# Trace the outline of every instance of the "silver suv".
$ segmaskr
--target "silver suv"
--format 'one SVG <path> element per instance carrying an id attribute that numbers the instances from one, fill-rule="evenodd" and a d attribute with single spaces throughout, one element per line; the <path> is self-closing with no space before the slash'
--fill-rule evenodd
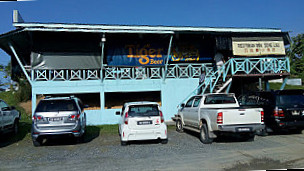
<path id="1" fill-rule="evenodd" d="M 81 100 L 73 96 L 69 97 L 48 97 L 44 99 L 39 102 L 32 118 L 32 132 L 31 130 L 33 145 L 36 146 L 40 146 L 44 138 L 48 138 L 49 136 L 58 135 L 72 135 L 79 141 L 81 141 L 85 132 L 86 126 L 86 115 L 84 112 L 85 107 L 81 101 Z"/>

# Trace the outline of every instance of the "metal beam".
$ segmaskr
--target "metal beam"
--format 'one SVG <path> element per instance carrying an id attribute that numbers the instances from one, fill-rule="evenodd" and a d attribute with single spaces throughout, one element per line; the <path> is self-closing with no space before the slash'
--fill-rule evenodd
<path id="1" fill-rule="evenodd" d="M 289 78 L 285 77 L 283 82 L 280 88 L 280 90 L 284 90 L 285 87 L 288 79 Z"/>
<path id="2" fill-rule="evenodd" d="M 9 41 L 9 46 L 13 53 L 17 61 L 25 75 L 31 86 L 32 86 L 32 82 L 30 77 L 24 67 L 17 54 L 14 48 L 10 42 Z"/>
<path id="3" fill-rule="evenodd" d="M 168 62 L 170 57 L 172 44 L 173 36 L 172 34 L 170 38 L 168 50 L 167 57 L 165 65 L 165 69 L 164 73 L 163 80 L 165 80 L 167 74 L 167 70 Z"/>

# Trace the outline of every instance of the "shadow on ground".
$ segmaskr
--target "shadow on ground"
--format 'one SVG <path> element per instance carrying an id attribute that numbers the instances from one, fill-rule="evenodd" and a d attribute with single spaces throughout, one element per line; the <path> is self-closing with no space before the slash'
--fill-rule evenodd
<path id="1" fill-rule="evenodd" d="M 72 136 L 62 135 L 64 136 L 55 136 L 49 137 L 43 140 L 43 146 L 55 146 L 66 145 L 70 145 L 79 144 L 88 143 L 95 139 L 96 138 L 100 135 L 100 128 L 95 126 L 87 126 L 86 133 L 81 141 L 79 141 L 75 138 Z"/>
<path id="2" fill-rule="evenodd" d="M 236 134 L 230 133 L 232 134 L 227 133 L 229 134 L 224 134 L 219 136 L 213 140 L 213 142 L 218 143 L 225 143 L 242 142 L 247 142 L 247 141 L 249 142 L 255 140 L 247 137 L 246 137 Z M 199 133 L 193 132 L 194 131 L 184 130 L 184 133 L 188 134 L 197 138 L 198 140 L 199 138 Z"/>
<path id="3" fill-rule="evenodd" d="M 247 163 L 243 163 L 239 162 L 234 165 L 230 168 L 224 169 L 226 171 L 232 171 L 239 170 L 237 171 L 248 170 L 259 170 L 276 169 L 286 169 L 292 167 L 292 165 L 296 162 L 301 161 L 304 159 L 302 158 L 288 161 L 284 162 L 278 161 L 280 160 L 275 160 L 267 158 L 262 158 L 258 159 L 253 159 Z"/>
<path id="4" fill-rule="evenodd" d="M 19 125 L 19 131 L 15 136 L 13 133 L 9 133 L 1 134 L 0 137 L 0 148 L 5 147 L 18 142 L 22 140 L 27 136 L 31 137 L 29 136 L 31 129 L 31 124 L 26 122 L 20 122 Z"/>

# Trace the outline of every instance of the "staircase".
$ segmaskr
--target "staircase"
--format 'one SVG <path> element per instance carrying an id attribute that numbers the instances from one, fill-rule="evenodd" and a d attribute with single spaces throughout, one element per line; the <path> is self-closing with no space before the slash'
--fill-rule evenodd
<path id="1" fill-rule="evenodd" d="M 283 57 L 277 58 L 279 57 L 251 58 L 232 58 L 227 61 L 219 70 L 214 72 L 212 68 L 205 68 L 206 74 L 204 83 L 200 85 L 187 96 L 179 105 L 183 103 L 187 100 L 192 96 L 198 94 L 198 91 L 201 87 L 202 91 L 200 94 L 211 93 L 218 93 L 222 92 L 226 89 L 231 86 L 232 82 L 232 76 L 237 75 L 244 74 L 242 75 L 257 74 L 264 74 L 271 73 L 272 75 L 286 73 L 290 73 L 290 65 L 288 57 Z"/>

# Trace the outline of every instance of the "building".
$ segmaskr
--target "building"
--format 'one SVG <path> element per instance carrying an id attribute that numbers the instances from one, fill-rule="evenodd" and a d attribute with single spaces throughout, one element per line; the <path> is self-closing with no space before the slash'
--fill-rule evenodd
<path id="1" fill-rule="evenodd" d="M 287 32 L 283 32 L 279 29 L 259 28 L 226 28 L 192 27 L 153 26 L 117 25 L 102 25 L 54 23 L 28 23 L 23 21 L 18 11 L 14 11 L 13 24 L 17 29 L 0 35 L 0 47 L 12 57 L 13 79 L 24 74 L 32 87 L 32 110 L 36 107 L 37 97 L 49 95 L 57 96 L 74 95 L 79 97 L 91 107 L 86 110 L 88 124 L 94 125 L 101 124 L 114 124 L 118 122 L 119 116 L 114 115 L 124 102 L 141 100 L 156 101 L 160 103 L 166 120 L 170 120 L 173 115 L 177 113 L 177 106 L 192 94 L 197 93 L 198 88 L 198 80 L 202 72 L 206 73 L 205 83 L 201 85 L 203 93 L 224 91 L 242 94 L 257 87 L 261 88 L 263 83 L 266 89 L 269 89 L 268 79 L 287 78 L 290 72 L 289 60 L 285 55 L 285 50 L 284 46 L 289 44 L 289 36 Z M 226 62 L 217 69 L 214 58 L 217 54 Z"/>

